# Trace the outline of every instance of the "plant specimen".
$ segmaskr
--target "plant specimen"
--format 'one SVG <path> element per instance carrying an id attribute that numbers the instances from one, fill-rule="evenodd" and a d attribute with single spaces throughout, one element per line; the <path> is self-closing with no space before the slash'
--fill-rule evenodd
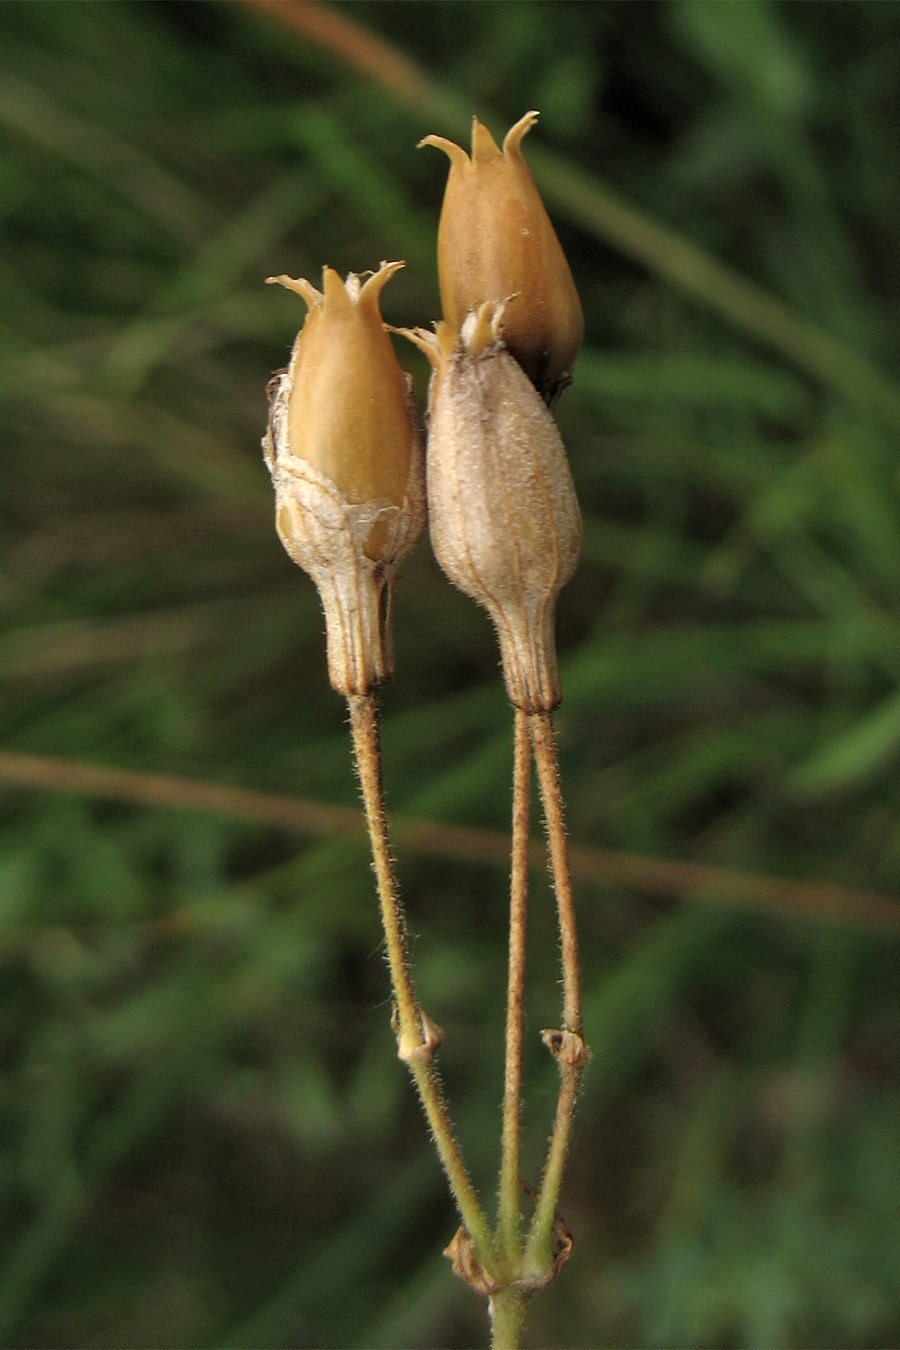
<path id="1" fill-rule="evenodd" d="M 270 278 L 301 295 L 309 309 L 286 371 L 273 381 L 265 454 L 275 487 L 277 530 L 290 556 L 314 578 L 325 612 L 330 682 L 348 701 L 355 758 L 368 823 L 392 982 L 398 1054 L 410 1068 L 463 1223 L 447 1250 L 459 1275 L 489 1299 L 495 1347 L 517 1346 L 527 1297 L 557 1276 L 573 1245 L 556 1208 L 581 1075 L 589 1053 L 583 1038 L 577 937 L 552 715 L 561 697 L 554 642 L 554 612 L 558 594 L 575 569 L 580 545 L 579 511 L 564 451 L 550 408 L 568 381 L 583 332 L 582 312 L 567 264 L 521 153 L 520 142 L 538 115 L 532 111 L 511 128 L 501 150 L 476 119 L 472 156 L 442 137 L 426 137 L 452 160 L 437 241 L 443 317 L 433 329 L 397 329 L 425 353 L 432 366 L 427 423 L 427 475 L 409 387 L 381 320 L 379 294 L 401 263 L 386 263 L 366 279 L 324 268 L 322 293 L 305 280 Z M 506 688 L 515 716 L 506 1058 L 497 1225 L 489 1223 L 463 1160 L 434 1066 L 443 1033 L 417 1001 L 408 957 L 403 914 L 392 863 L 381 778 L 376 687 L 392 675 L 391 597 L 398 568 L 424 528 L 426 478 L 428 526 L 436 558 L 451 581 L 487 609 L 496 627 Z M 519 1165 L 528 837 L 532 756 L 543 805 L 558 918 L 563 976 L 563 1025 L 541 1034 L 560 1071 L 559 1097 L 541 1184 L 528 1225 L 523 1227 Z"/>

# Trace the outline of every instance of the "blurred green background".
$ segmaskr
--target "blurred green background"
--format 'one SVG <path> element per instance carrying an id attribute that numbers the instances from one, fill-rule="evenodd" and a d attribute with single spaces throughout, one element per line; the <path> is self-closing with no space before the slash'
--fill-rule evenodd
<path id="1" fill-rule="evenodd" d="M 531 1346 L 895 1346 L 900 1340 L 900 899 L 900 683 L 900 249 L 900 6 L 880 3 L 352 3 L 335 10 L 364 33 L 341 52 L 315 6 L 44 1 L 0 4 L 0 390 L 2 750 L 184 779 L 188 807 L 136 805 L 117 781 L 87 793 L 24 786 L 9 755 L 0 769 L 0 1342 L 6 1346 L 461 1347 L 486 1343 L 485 1310 L 440 1255 L 457 1222 L 392 1037 L 372 878 L 363 840 L 189 807 L 194 780 L 349 806 L 356 804 L 343 705 L 327 686 L 318 598 L 278 545 L 259 447 L 268 375 L 285 361 L 304 307 L 261 281 L 407 260 L 382 305 L 389 322 L 425 325 L 438 315 L 434 239 L 447 162 L 415 142 L 434 131 L 466 142 L 474 111 L 500 136 L 530 107 L 543 114 L 525 148 L 571 261 L 587 315 L 586 348 L 558 414 L 585 515 L 584 562 L 560 603 L 561 755 L 573 841 L 611 850 L 610 868 L 583 866 L 578 882 L 590 1065 L 561 1207 L 577 1244 L 569 1268 L 530 1308 Z M 489 621 L 444 581 L 423 542 L 404 570 L 395 613 L 398 676 L 383 698 L 386 790 L 397 817 L 507 829 L 511 736 Z M 472 1170 L 489 1199 L 499 1154 L 506 869 L 427 846 L 398 850 L 421 999 L 447 1032 L 440 1062 Z M 536 1182 L 556 1089 L 537 1031 L 558 1019 L 556 936 L 546 879 L 536 874 L 530 922 L 525 1178 Z M 402 348 L 424 401 L 425 364 Z"/>

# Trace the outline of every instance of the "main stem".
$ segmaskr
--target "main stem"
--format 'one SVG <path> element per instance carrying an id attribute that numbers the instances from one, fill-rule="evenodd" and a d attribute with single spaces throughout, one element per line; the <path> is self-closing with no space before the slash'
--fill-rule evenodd
<path id="1" fill-rule="evenodd" d="M 584 1066 L 589 1053 L 584 1043 L 576 924 L 554 729 L 550 712 L 529 714 L 528 723 L 546 822 L 551 870 L 557 906 L 562 962 L 564 1006 L 562 1031 L 545 1033 L 544 1039 L 559 1063 L 561 1079 L 557 1109 L 540 1191 L 526 1246 L 525 1269 L 536 1273 L 546 1270 L 552 1255 L 551 1238 L 576 1101 Z"/>
<path id="2" fill-rule="evenodd" d="M 382 784 L 377 701 L 374 692 L 348 696 L 352 738 L 370 839 L 395 1004 L 398 1054 L 409 1065 L 443 1166 L 464 1225 L 480 1260 L 489 1261 L 493 1246 L 492 1235 L 463 1160 L 448 1113 L 433 1060 L 442 1035 L 417 1003 L 409 967 L 402 910 L 391 858 Z"/>
<path id="3" fill-rule="evenodd" d="M 504 1288 L 490 1297 L 491 1341 L 491 1350 L 520 1350 L 526 1298 L 520 1291 L 514 1288 Z"/>

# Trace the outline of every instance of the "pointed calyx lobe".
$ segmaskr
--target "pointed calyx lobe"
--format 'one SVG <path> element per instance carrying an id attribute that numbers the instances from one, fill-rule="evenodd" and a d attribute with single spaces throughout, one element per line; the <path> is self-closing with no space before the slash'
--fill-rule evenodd
<path id="1" fill-rule="evenodd" d="M 324 267 L 322 293 L 305 280 L 280 277 L 268 279 L 298 293 L 308 304 L 308 314 L 293 350 L 290 369 L 292 380 L 287 429 L 291 451 L 332 480 L 352 504 L 383 498 L 399 508 L 405 499 L 414 442 L 406 381 L 379 313 L 379 298 L 384 285 L 404 264 L 388 263 L 365 280 L 352 272 L 345 282 L 331 267 Z"/>

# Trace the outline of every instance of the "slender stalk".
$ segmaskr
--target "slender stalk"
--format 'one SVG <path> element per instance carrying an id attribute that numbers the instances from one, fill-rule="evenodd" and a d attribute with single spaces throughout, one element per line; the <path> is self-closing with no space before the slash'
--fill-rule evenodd
<path id="1" fill-rule="evenodd" d="M 516 1268 L 521 1260 L 519 1181 L 521 1098 L 523 1048 L 523 1019 L 526 943 L 527 891 L 528 882 L 531 756 L 527 716 L 516 708 L 515 717 L 509 943 L 504 1094 L 498 1228 L 499 1245 L 510 1265 Z"/>
<path id="2" fill-rule="evenodd" d="M 370 838 L 396 1010 L 396 1028 L 399 1056 L 407 1063 L 419 1093 L 429 1126 L 467 1233 L 473 1241 L 479 1260 L 489 1260 L 493 1247 L 492 1236 L 457 1143 L 433 1060 L 442 1034 L 416 1002 L 407 956 L 404 921 L 391 857 L 382 786 L 377 702 L 373 692 L 348 696 L 354 750 Z"/>
<path id="3" fill-rule="evenodd" d="M 578 1036 L 582 1034 L 582 1017 L 579 961 L 574 901 L 568 855 L 555 735 L 551 713 L 537 712 L 527 716 L 547 829 L 551 871 L 557 904 L 562 960 L 564 1001 L 564 1028 Z"/>
<path id="4" fill-rule="evenodd" d="M 546 823 L 551 871 L 557 906 L 562 962 L 564 1006 L 562 1032 L 544 1032 L 544 1040 L 559 1063 L 561 1079 L 557 1109 L 540 1191 L 526 1245 L 525 1273 L 538 1275 L 547 1270 L 552 1256 L 551 1243 L 557 1203 L 580 1082 L 588 1052 L 584 1043 L 576 924 L 554 729 L 550 712 L 529 714 L 528 721 Z"/>

